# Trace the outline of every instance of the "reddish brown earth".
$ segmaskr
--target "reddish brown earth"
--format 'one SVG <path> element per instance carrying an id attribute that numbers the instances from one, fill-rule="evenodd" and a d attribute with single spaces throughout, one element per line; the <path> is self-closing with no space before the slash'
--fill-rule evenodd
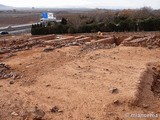
<path id="1" fill-rule="evenodd" d="M 13 79 L 13 77 L 5 79 L 0 79 L 0 120 L 34 120 L 40 114 L 43 120 L 128 120 L 141 119 L 139 118 L 133 118 L 126 116 L 129 114 L 152 114 L 150 113 L 160 114 L 159 89 L 158 87 L 160 83 L 158 82 L 159 78 L 160 58 L 159 54 L 160 52 L 159 46 L 153 49 L 149 49 L 146 47 L 135 47 L 119 45 L 119 46 L 99 49 L 99 47 L 95 46 L 88 49 L 83 49 L 90 45 L 95 44 L 95 41 L 101 40 L 105 38 L 98 38 L 88 35 L 83 36 L 79 35 L 69 37 L 67 35 L 47 37 L 51 39 L 49 40 L 45 37 L 32 37 L 29 35 L 19 36 L 8 36 L 0 38 L 2 40 L 16 41 L 14 45 L 20 45 L 27 43 L 29 50 L 19 49 L 17 53 L 14 49 L 7 53 L 0 54 L 0 58 L 1 62 L 11 67 L 11 71 L 16 72 L 20 77 Z M 80 45 L 75 46 L 71 45 L 63 46 L 59 48 L 55 47 L 60 44 L 54 41 L 61 40 L 62 45 L 71 43 L 65 41 L 75 41 Z M 31 44 L 25 40 L 38 41 L 36 45 Z M 9 47 L 13 45 L 13 43 L 3 45 L 1 42 L 1 48 L 5 46 Z M 44 52 L 44 48 L 54 48 L 47 52 Z M 85 44 L 80 43 L 78 42 L 86 39 Z M 39 112 L 35 112 L 34 107 L 38 107 Z M 152 120 L 153 118 L 143 118 L 145 120 Z M 90 37 L 91 44 L 88 38 L 84 38 L 86 37 Z M 102 44 L 107 44 L 103 40 Z M 13 52 L 14 56 L 9 56 Z M 159 120 L 160 118 L 154 118 L 156 120 Z M 127 36 L 131 36 L 129 32 Z M 44 111 L 46 115 L 42 115 Z M 123 42 L 126 38 L 128 37 L 124 37 Z M 108 38 L 113 36 L 111 34 Z M 144 34 L 148 36 L 148 33 Z M 116 33 L 115 36 L 119 36 Z M 9 82 L 13 80 L 13 83 Z M 138 33 L 132 36 L 139 34 Z"/>

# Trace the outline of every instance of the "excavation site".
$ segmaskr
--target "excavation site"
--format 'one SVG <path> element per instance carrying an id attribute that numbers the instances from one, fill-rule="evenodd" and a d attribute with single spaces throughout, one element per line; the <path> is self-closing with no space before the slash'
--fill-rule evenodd
<path id="1" fill-rule="evenodd" d="M 158 114 L 160 114 L 160 54 L 160 32 L 123 32 L 113 33 L 103 33 L 103 35 L 98 33 L 70 34 L 30 35 L 31 34 L 9 35 L 4 35 L 0 36 L 0 116 L 0 120 L 132 120 L 139 119 L 150 120 L 154 119 L 159 120 Z"/>

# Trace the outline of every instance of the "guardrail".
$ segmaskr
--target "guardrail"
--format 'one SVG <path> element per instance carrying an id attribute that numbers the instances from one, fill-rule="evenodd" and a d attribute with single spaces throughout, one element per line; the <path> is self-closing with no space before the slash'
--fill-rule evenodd
<path id="1" fill-rule="evenodd" d="M 5 31 L 9 32 L 14 31 L 22 30 L 26 29 L 30 29 L 32 25 L 32 24 L 23 24 L 21 25 L 17 25 L 4 27 L 0 27 L 0 32 Z M 36 23 L 32 23 L 34 24 Z"/>

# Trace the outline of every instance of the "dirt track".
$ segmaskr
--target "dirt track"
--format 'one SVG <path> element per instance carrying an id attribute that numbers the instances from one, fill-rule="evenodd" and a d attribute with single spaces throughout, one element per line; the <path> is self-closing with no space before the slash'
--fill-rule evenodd
<path id="1" fill-rule="evenodd" d="M 7 53 L 0 55 L 2 62 L 8 65 L 21 76 L 19 79 L 11 80 L 14 78 L 11 78 L 0 80 L 0 120 L 18 120 L 24 118 L 33 119 L 33 115 L 28 115 L 25 111 L 30 111 L 36 106 L 45 112 L 43 119 L 48 120 L 132 120 L 132 118 L 126 118 L 126 112 L 131 114 L 136 113 L 142 114 L 147 113 L 160 113 L 159 104 L 160 106 L 159 98 L 151 91 L 152 79 L 152 71 L 147 69 L 148 63 L 155 63 L 160 61 L 160 55 L 159 57 L 160 49 L 158 48 L 149 50 L 148 48 L 119 46 L 111 49 L 100 49 L 88 51 L 82 51 L 81 46 L 71 46 L 54 49 L 55 50 L 48 52 L 44 52 L 44 47 L 35 47 L 29 50 L 17 52 L 15 56 L 5 58 Z M 56 106 L 60 109 L 51 113 L 51 109 Z M 10 85 L 10 81 L 14 81 L 14 83 Z M 154 118 L 146 118 L 148 120 L 150 120 Z M 13 114 L 14 112 L 18 114 Z"/>

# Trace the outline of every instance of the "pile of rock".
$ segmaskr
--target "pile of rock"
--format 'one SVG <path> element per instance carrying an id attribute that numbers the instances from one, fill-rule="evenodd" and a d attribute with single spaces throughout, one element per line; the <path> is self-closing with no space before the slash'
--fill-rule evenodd
<path id="1" fill-rule="evenodd" d="M 43 120 L 44 116 L 45 116 L 45 112 L 41 109 L 40 109 L 36 106 L 33 108 L 27 109 L 23 111 L 22 110 L 21 117 L 23 117 L 23 120 Z"/>
<path id="2" fill-rule="evenodd" d="M 137 46 L 143 47 L 147 47 L 151 49 L 151 48 L 155 48 L 160 47 L 160 36 L 159 36 L 153 35 L 155 36 L 148 36 L 142 37 L 132 36 L 125 39 L 124 40 L 122 43 L 122 45 L 127 46 L 132 46 L 139 47 Z"/>
<path id="3" fill-rule="evenodd" d="M 11 49 L 7 47 L 4 47 L 0 49 L 0 54 L 3 54 L 8 53 L 12 50 Z"/>
<path id="4" fill-rule="evenodd" d="M 82 49 L 85 50 L 89 50 L 93 49 L 91 50 L 100 49 L 110 49 L 116 47 L 115 40 L 115 38 L 113 37 L 107 37 L 109 38 L 105 38 L 94 41 L 88 42 L 85 43 L 85 47 L 84 45 Z"/>
<path id="5" fill-rule="evenodd" d="M 31 41 L 27 40 L 25 41 L 21 42 L 23 43 L 16 44 L 16 43 L 9 46 L 1 47 L 0 50 L 0 54 L 3 54 L 11 52 L 15 52 L 25 50 L 27 50 L 33 47 L 34 46 L 39 46 L 43 44 L 43 40 L 38 40 L 40 41 L 36 40 L 31 40 L 33 41 L 29 40 Z"/>
<path id="6" fill-rule="evenodd" d="M 45 41 L 43 43 L 44 46 L 49 46 L 42 51 L 47 52 L 48 52 L 58 48 L 64 47 L 75 46 L 79 46 L 83 45 L 87 42 L 91 41 L 91 37 L 80 36 L 76 37 L 72 36 L 69 36 L 65 37 L 58 39 L 51 40 Z"/>
<path id="7" fill-rule="evenodd" d="M 10 74 L 8 72 L 10 69 L 11 68 L 3 63 L 0 63 L 0 79 L 5 79 L 10 77 Z"/>
<path id="8" fill-rule="evenodd" d="M 12 76 L 13 79 L 20 78 L 20 77 L 17 73 L 12 71 L 10 67 L 10 66 L 3 64 L 5 63 L 0 63 L 0 80 L 3 79 L 11 78 Z"/>

